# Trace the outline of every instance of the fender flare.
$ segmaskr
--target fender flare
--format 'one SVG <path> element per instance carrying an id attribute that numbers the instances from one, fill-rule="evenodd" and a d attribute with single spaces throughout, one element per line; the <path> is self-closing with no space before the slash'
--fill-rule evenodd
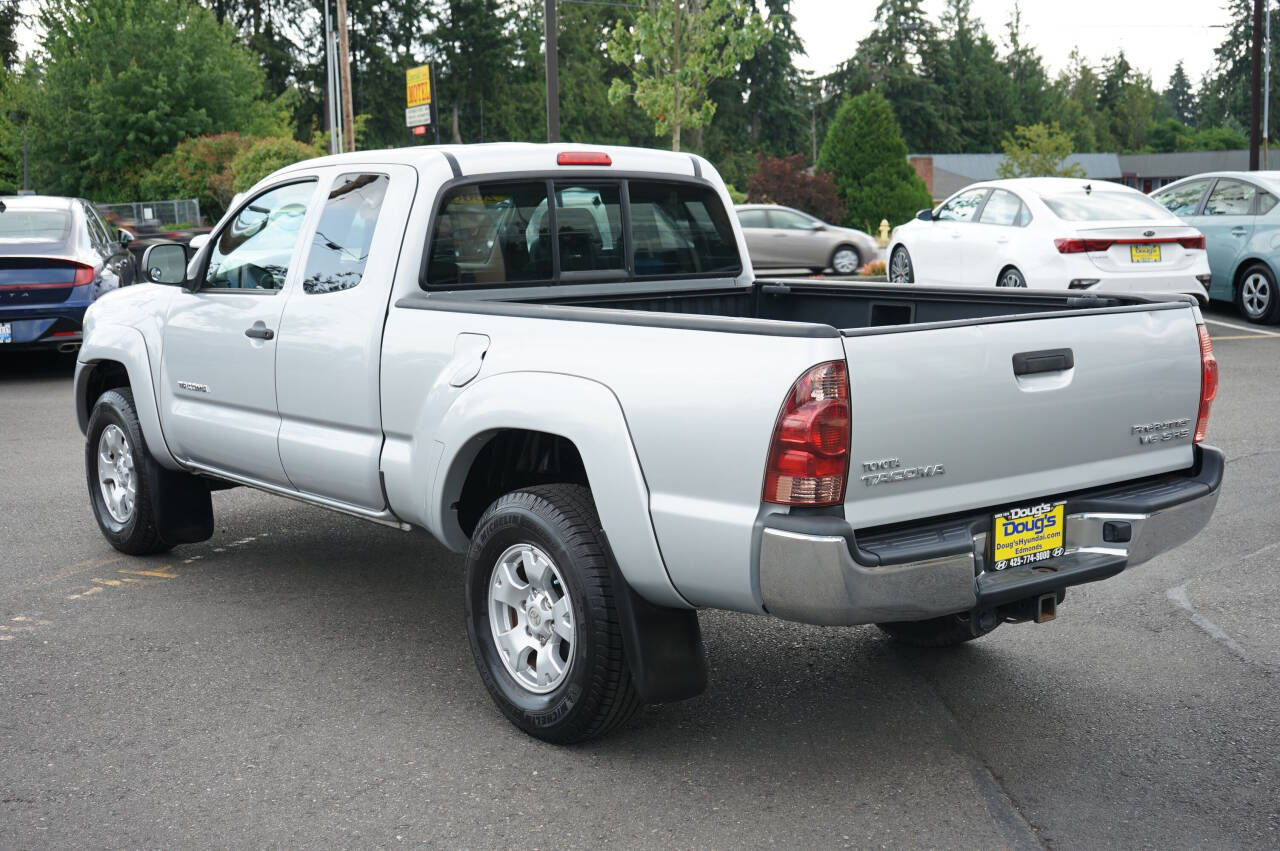
<path id="1" fill-rule="evenodd" d="M 503 429 L 533 430 L 557 435 L 573 442 L 581 455 L 600 520 L 623 577 L 645 600 L 660 606 L 682 609 L 693 608 L 674 588 L 663 561 L 649 511 L 649 492 L 621 406 L 613 392 L 603 384 L 581 377 L 549 372 L 509 372 L 477 380 L 459 394 L 439 421 L 441 426 L 434 438 L 442 447 L 437 472 L 428 490 L 425 516 L 446 545 L 463 552 L 469 543 L 453 511 L 474 458 L 493 435 Z"/>
<path id="2" fill-rule="evenodd" d="M 99 362 L 114 361 L 123 365 L 127 373 L 140 424 L 150 453 L 162 467 L 175 471 L 183 469 L 170 452 L 164 439 L 153 382 L 149 356 L 143 334 L 137 328 L 113 324 L 96 324 L 80 350 L 75 372 L 74 387 L 77 420 L 82 434 L 87 433 L 91 403 L 86 397 L 88 383 Z"/>

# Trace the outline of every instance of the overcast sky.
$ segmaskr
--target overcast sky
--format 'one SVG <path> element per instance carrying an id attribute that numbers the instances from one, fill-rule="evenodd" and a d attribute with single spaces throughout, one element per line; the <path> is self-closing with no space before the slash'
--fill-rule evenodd
<path id="1" fill-rule="evenodd" d="M 1163 89 L 1179 58 L 1196 86 L 1213 64 L 1213 50 L 1225 35 L 1221 27 L 1228 22 L 1222 0 L 1021 0 L 1024 40 L 1036 47 L 1054 75 L 1064 66 L 1072 47 L 1078 45 L 1089 60 L 1095 63 L 1123 48 L 1133 67 L 1151 74 L 1156 88 Z M 858 42 L 871 32 L 877 0 L 792 0 L 791 7 L 796 31 L 803 40 L 808 56 L 799 66 L 822 75 L 852 54 Z M 1003 50 L 1005 30 L 1015 0 L 973 0 L 973 12 L 984 24 L 987 32 Z M 945 0 L 924 0 L 923 7 L 939 24 L 946 5 Z"/>

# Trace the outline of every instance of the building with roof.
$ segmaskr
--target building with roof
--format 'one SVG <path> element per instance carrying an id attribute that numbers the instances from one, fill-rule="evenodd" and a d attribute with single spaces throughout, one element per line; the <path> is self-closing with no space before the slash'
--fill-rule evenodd
<path id="1" fill-rule="evenodd" d="M 1217 171 L 1248 171 L 1249 152 L 1245 150 L 1128 154 L 1104 153 L 1071 154 L 1065 162 L 1081 165 L 1087 179 L 1119 182 L 1147 193 L 1176 180 L 1196 174 Z M 926 185 L 934 199 L 943 200 L 971 183 L 997 179 L 997 171 L 1004 158 L 1002 153 L 976 153 L 972 154 L 909 154 L 909 160 Z"/>

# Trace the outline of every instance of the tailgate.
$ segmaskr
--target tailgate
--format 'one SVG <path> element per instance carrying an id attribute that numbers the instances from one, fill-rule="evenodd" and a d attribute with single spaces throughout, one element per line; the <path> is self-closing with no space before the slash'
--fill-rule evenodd
<path id="1" fill-rule="evenodd" d="M 844 332 L 851 396 L 852 451 L 845 506 L 850 523 L 862 528 L 1023 501 L 1190 467 L 1193 462 L 1192 438 L 1199 405 L 1201 365 L 1195 312 L 1186 304 L 1155 304 L 1041 318 L 1035 316 L 879 333 L 854 330 Z"/>

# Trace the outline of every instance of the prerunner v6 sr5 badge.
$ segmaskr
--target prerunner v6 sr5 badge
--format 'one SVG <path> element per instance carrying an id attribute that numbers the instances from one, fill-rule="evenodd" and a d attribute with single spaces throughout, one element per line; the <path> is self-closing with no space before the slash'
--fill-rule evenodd
<path id="1" fill-rule="evenodd" d="M 992 561 L 995 570 L 1037 563 L 1064 554 L 1065 502 L 1060 501 L 1013 509 L 993 516 L 993 544 Z"/>

